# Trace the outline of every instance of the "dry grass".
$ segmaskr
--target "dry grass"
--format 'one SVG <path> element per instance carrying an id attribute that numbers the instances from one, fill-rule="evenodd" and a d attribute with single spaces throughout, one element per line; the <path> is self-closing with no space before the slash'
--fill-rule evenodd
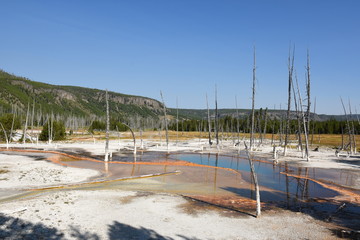
<path id="1" fill-rule="evenodd" d="M 309 143 L 313 145 L 320 146 L 325 146 L 336 147 L 341 146 L 342 142 L 342 136 L 339 134 L 315 134 L 314 136 L 310 135 L 309 138 Z M 169 131 L 169 138 L 171 141 L 180 140 L 188 140 L 196 138 L 207 138 L 209 133 L 203 132 L 183 132 Z M 142 139 L 150 139 L 156 141 L 165 141 L 165 131 L 146 131 L 142 133 Z M 92 136 L 88 134 L 82 135 L 76 135 L 68 136 L 68 139 L 75 141 L 82 140 L 86 140 L 90 141 L 93 140 Z M 237 138 L 237 134 L 235 133 L 226 132 L 222 133 L 220 131 L 219 136 L 220 140 L 221 139 L 229 140 L 233 138 Z M 279 141 L 281 135 L 277 134 L 266 134 L 265 137 L 266 139 L 271 140 L 273 136 L 275 141 Z M 101 132 L 98 132 L 93 135 L 98 140 L 105 140 L 105 133 Z M 121 132 L 121 139 L 132 139 L 132 136 L 130 132 Z M 240 133 L 240 139 L 250 137 L 250 133 Z M 289 140 L 292 141 L 296 141 L 297 137 L 295 134 L 291 134 Z M 111 140 L 118 139 L 118 133 L 112 133 Z M 140 139 L 140 132 L 135 132 L 136 139 Z M 360 135 L 356 135 L 356 142 L 360 142 Z M 346 144 L 348 141 L 348 136 L 344 136 L 344 143 Z M 260 134 L 255 134 L 255 138 L 260 138 Z M 214 133 L 212 133 L 212 137 L 214 140 Z M 281 137 L 284 139 L 284 135 Z M 304 142 L 304 135 L 303 140 Z"/>
<path id="2" fill-rule="evenodd" d="M 342 142 L 342 135 L 338 134 L 321 134 L 317 135 L 314 135 L 313 145 L 314 144 L 320 145 L 335 146 L 341 146 Z M 348 136 L 344 136 L 344 142 L 346 145 L 349 141 L 349 140 Z M 358 142 L 360 141 L 360 135 L 356 135 L 355 138 L 357 143 Z M 311 136 L 310 139 L 311 141 Z"/>
<path id="3" fill-rule="evenodd" d="M 9 172 L 9 170 L 4 169 L 0 169 L 0 174 L 4 174 Z"/>

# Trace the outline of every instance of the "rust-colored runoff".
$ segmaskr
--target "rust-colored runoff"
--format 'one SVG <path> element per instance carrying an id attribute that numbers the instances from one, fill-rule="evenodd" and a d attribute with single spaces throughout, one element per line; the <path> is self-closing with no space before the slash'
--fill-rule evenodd
<path id="1" fill-rule="evenodd" d="M 329 184 L 323 182 L 306 176 L 297 175 L 284 172 L 280 172 L 280 173 L 291 177 L 305 179 L 312 181 L 320 185 L 325 188 L 330 189 L 342 194 L 344 196 L 337 197 L 339 198 L 343 198 L 347 197 L 350 199 L 346 199 L 349 201 L 355 203 L 360 203 L 360 195 L 358 194 L 343 188 L 339 187 Z"/>

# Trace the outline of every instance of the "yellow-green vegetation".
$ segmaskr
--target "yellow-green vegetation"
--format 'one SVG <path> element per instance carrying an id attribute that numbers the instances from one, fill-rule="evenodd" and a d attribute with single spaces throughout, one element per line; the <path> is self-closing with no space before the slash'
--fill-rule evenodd
<path id="1" fill-rule="evenodd" d="M 312 135 L 310 134 L 309 138 L 309 142 L 310 146 L 321 146 L 338 147 L 342 145 L 342 134 L 316 134 Z M 208 132 L 198 132 L 194 131 L 188 132 L 183 132 L 169 131 L 169 137 L 170 141 L 183 140 L 187 140 L 199 138 L 208 138 Z M 87 134 L 79 135 L 73 135 L 68 137 L 68 139 L 73 141 L 82 140 L 93 140 L 93 136 L 97 140 L 105 140 L 105 133 L 97 131 L 92 135 Z M 165 140 L 165 131 L 145 131 L 141 134 L 143 139 L 150 139 L 156 141 Z M 237 133 L 225 132 L 224 133 L 220 132 L 218 138 L 226 140 L 237 139 Z M 273 138 L 276 144 L 278 144 L 280 138 L 280 134 L 265 134 L 264 139 L 270 140 Z M 132 134 L 128 131 L 126 132 L 121 132 L 121 139 L 132 139 Z M 240 139 L 246 138 L 250 137 L 250 133 L 240 133 Z M 291 134 L 289 138 L 290 141 L 297 141 L 297 135 Z M 360 147 L 360 135 L 356 135 L 355 138 Z M 112 140 L 115 140 L 119 138 L 117 135 L 113 135 L 109 138 Z M 345 145 L 348 141 L 348 135 L 343 135 Z M 139 140 L 140 138 L 140 132 L 135 132 L 136 139 Z M 260 138 L 260 134 L 255 134 L 256 138 L 259 139 Z M 212 139 L 214 142 L 214 133 L 212 133 Z M 305 143 L 305 139 L 302 135 L 303 143 Z M 285 135 L 281 136 L 284 140 Z"/>
<path id="2" fill-rule="evenodd" d="M 341 146 L 342 144 L 342 135 L 338 134 L 319 134 L 314 135 L 313 145 L 318 145 L 335 146 L 333 147 Z M 344 135 L 344 143 L 346 144 L 349 142 L 348 137 L 348 135 Z M 355 138 L 357 143 L 360 143 L 360 136 L 356 134 Z M 310 144 L 311 142 L 311 135 L 310 137 Z"/>

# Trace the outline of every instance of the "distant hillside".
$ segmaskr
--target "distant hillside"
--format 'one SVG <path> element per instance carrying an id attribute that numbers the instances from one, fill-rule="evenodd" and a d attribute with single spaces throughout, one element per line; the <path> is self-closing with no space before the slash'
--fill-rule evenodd
<path id="1" fill-rule="evenodd" d="M 10 74 L 0 70 L 0 108 L 3 108 L 5 111 L 16 105 L 19 108 L 25 110 L 28 103 L 32 104 L 35 99 L 37 111 L 40 107 L 43 113 L 49 113 L 68 114 L 80 116 L 88 116 L 93 115 L 100 116 L 105 115 L 105 90 L 100 90 L 81 87 L 51 85 L 43 83 L 32 81 L 28 79 Z M 124 116 L 138 115 L 144 117 L 156 117 L 162 110 L 162 105 L 159 101 L 149 98 L 144 97 L 127 95 L 113 92 L 109 92 L 109 102 L 112 114 L 118 114 Z"/>

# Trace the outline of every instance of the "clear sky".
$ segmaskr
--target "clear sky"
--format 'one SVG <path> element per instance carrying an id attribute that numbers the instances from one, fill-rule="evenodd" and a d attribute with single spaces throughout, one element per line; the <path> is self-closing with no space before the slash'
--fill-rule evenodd
<path id="1" fill-rule="evenodd" d="M 285 108 L 287 100 L 287 62 L 289 46 L 295 44 L 295 66 L 302 89 L 305 85 L 306 50 L 309 49 L 311 58 L 312 98 L 317 97 L 317 113 L 332 114 L 342 114 L 340 95 L 346 101 L 350 100 L 360 114 L 360 0 L 265 0 L 261 1 L 223 0 L 122 0 L 114 1 L 72 0 L 36 1 L 0 0 L 0 69 L 37 81 L 60 85 L 71 85 L 110 90 L 127 94 L 146 96 L 160 100 L 161 89 L 168 107 L 176 107 L 176 97 L 180 108 L 206 108 L 205 95 L 209 95 L 210 107 L 214 106 L 214 87 L 218 85 L 218 103 L 220 108 L 235 108 L 235 95 L 240 108 L 251 108 L 253 48 L 256 44 L 257 60 L 257 91 L 255 107 Z"/>

